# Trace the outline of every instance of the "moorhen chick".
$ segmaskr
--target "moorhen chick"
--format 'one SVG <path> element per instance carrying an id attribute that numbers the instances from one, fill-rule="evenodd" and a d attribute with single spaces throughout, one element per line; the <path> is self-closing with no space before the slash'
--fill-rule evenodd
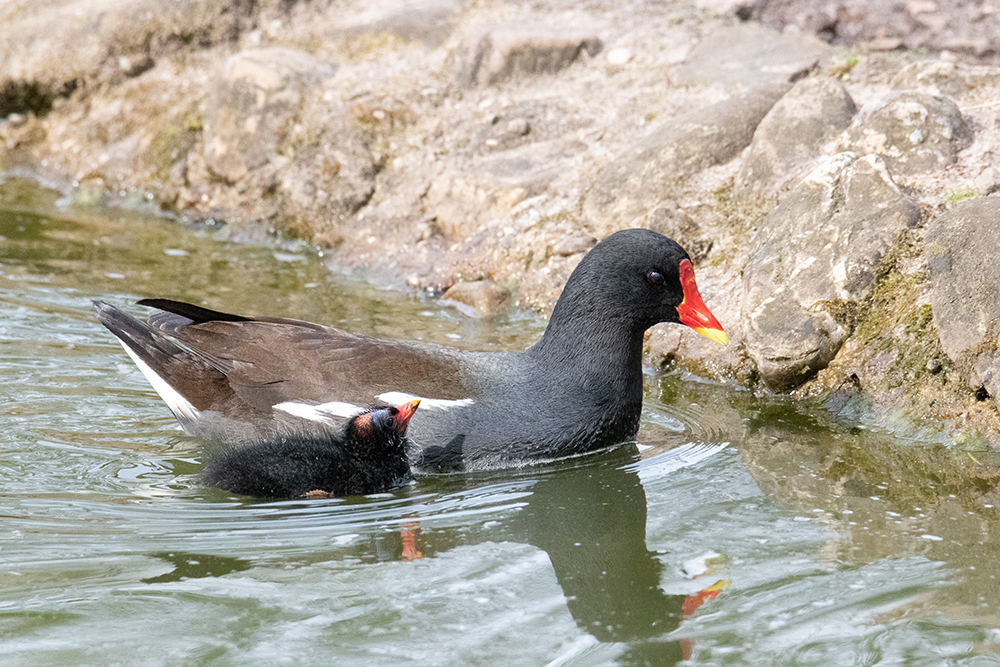
<path id="1" fill-rule="evenodd" d="M 202 480 L 209 485 L 242 495 L 273 498 L 351 496 L 385 492 L 408 483 L 411 479 L 405 444 L 407 425 L 420 402 L 415 400 L 396 407 L 372 408 L 351 417 L 339 435 L 327 426 L 304 431 L 297 430 L 256 442 L 229 445 L 211 457 L 202 473 Z"/>

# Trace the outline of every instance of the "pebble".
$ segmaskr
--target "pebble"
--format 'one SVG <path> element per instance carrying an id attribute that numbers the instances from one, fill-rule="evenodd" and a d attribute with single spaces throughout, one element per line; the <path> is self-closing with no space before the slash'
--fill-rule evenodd
<path id="1" fill-rule="evenodd" d="M 483 317 L 497 314 L 503 311 L 508 306 L 510 298 L 510 291 L 487 280 L 457 283 L 443 294 L 439 304 L 458 308 L 464 314 L 474 317 Z"/>
<path id="2" fill-rule="evenodd" d="M 632 59 L 632 53 L 629 49 L 622 47 L 617 47 L 610 50 L 607 54 L 607 60 L 610 65 L 622 65 L 628 62 Z"/>
<path id="3" fill-rule="evenodd" d="M 974 179 L 973 183 L 976 190 L 982 195 L 990 194 L 1000 188 L 1000 172 L 994 167 L 987 167 Z"/>
<path id="4" fill-rule="evenodd" d="M 508 122 L 508 129 L 510 133 L 519 136 L 527 135 L 530 131 L 530 125 L 526 119 L 522 118 L 515 118 Z"/>
<path id="5" fill-rule="evenodd" d="M 553 253 L 560 256 L 568 256 L 589 251 L 597 242 L 595 238 L 590 236 L 576 235 L 572 235 L 564 238 L 555 245 L 553 249 Z"/>

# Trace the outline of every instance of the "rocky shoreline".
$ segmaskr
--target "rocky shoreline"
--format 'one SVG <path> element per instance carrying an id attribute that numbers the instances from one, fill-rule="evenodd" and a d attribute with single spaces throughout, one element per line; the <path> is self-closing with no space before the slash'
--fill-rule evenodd
<path id="1" fill-rule="evenodd" d="M 80 202 L 153 203 L 184 220 L 218 220 L 232 240 L 263 243 L 276 235 L 303 239 L 323 250 L 333 271 L 364 273 L 381 282 L 439 292 L 476 316 L 514 305 L 547 310 L 580 257 L 600 238 L 622 227 L 646 226 L 679 240 L 693 256 L 703 297 L 731 335 L 725 350 L 679 328 L 656 327 L 647 338 L 647 361 L 761 391 L 788 392 L 841 414 L 870 419 L 921 438 L 976 448 L 1000 445 L 1000 273 L 992 269 L 1000 248 L 1000 176 L 992 160 L 1000 145 L 1000 2 L 786 2 L 694 0 L 608 6 L 575 2 L 350 1 L 138 0 L 15 0 L 0 7 L 0 173 L 34 173 Z"/>

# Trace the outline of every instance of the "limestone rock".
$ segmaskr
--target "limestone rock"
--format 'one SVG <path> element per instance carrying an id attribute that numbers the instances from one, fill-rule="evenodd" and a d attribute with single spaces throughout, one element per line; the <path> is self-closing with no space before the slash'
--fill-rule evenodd
<path id="1" fill-rule="evenodd" d="M 911 175 L 929 172 L 955 162 L 957 153 L 971 144 L 972 134 L 958 107 L 950 99 L 912 91 L 898 91 L 885 94 L 864 105 L 841 140 L 841 149 L 863 153 L 874 153 L 883 157 L 894 175 Z"/>
<path id="2" fill-rule="evenodd" d="M 286 225 L 303 234 L 323 234 L 326 241 L 337 243 L 336 231 L 342 222 L 368 202 L 374 192 L 377 169 L 363 136 L 353 127 L 339 119 L 334 119 L 323 128 L 323 143 L 300 150 L 300 159 L 289 165 L 281 174 L 277 188 L 283 199 L 282 213 L 286 216 Z"/>
<path id="3" fill-rule="evenodd" d="M 636 219 L 676 190 L 684 179 L 708 167 L 729 161 L 748 145 L 759 122 L 791 85 L 775 83 L 662 122 L 654 129 L 601 171 L 584 201 L 584 213 L 594 224 L 599 236 L 605 236 L 619 229 L 635 225 Z"/>
<path id="4" fill-rule="evenodd" d="M 510 291 L 487 280 L 470 282 L 460 282 L 449 288 L 443 295 L 439 302 L 443 305 L 452 305 L 458 308 L 461 312 L 474 317 L 484 317 L 498 314 L 506 308 L 510 299 Z"/>
<path id="5" fill-rule="evenodd" d="M 818 35 L 829 41 L 848 44 L 861 43 L 869 48 L 920 50 L 933 53 L 944 50 L 978 57 L 995 51 L 1000 17 L 989 3 L 960 0 L 840 0 L 836 2 L 804 2 L 800 0 L 757 0 L 750 17 L 780 29 L 791 29 Z"/>
<path id="6" fill-rule="evenodd" d="M 736 192 L 743 196 L 772 193 L 791 178 L 809 166 L 822 151 L 824 145 L 836 139 L 850 124 L 857 109 L 846 89 L 837 81 L 824 77 L 809 77 L 797 83 L 768 113 L 757 127 L 735 184 Z"/>
<path id="7" fill-rule="evenodd" d="M 321 236 L 324 243 L 337 243 L 337 226 L 368 201 L 374 190 L 375 176 L 378 170 L 365 133 L 353 120 L 345 104 L 337 98 L 332 82 L 337 66 L 302 52 L 281 47 L 241 51 L 225 61 L 220 82 L 214 87 L 206 104 L 203 157 L 208 170 L 227 185 L 218 196 L 228 208 L 239 210 L 251 218 L 264 218 L 280 215 L 281 225 L 296 233 Z"/>
<path id="8" fill-rule="evenodd" d="M 997 167 L 989 166 L 984 169 L 973 181 L 973 185 L 978 194 L 985 195 L 991 194 L 1000 188 L 1000 171 Z"/>
<path id="9" fill-rule="evenodd" d="M 995 267 L 1000 253 L 1000 194 L 964 202 L 930 222 L 925 237 L 925 251 L 931 273 L 931 306 L 942 349 L 961 370 L 967 373 L 970 386 L 983 386 L 996 404 L 1000 406 L 1000 291 L 1000 275 Z"/>
<path id="10" fill-rule="evenodd" d="M 607 62 L 611 65 L 618 66 L 624 65 L 632 59 L 633 55 L 630 49 L 623 47 L 617 47 L 610 50 L 606 53 Z"/>
<path id="11" fill-rule="evenodd" d="M 221 79 L 212 92 L 205 117 L 205 160 L 211 170 L 231 183 L 241 180 L 252 170 L 270 161 L 275 155 L 277 146 L 288 133 L 290 124 L 298 113 L 304 89 L 335 73 L 335 66 L 302 52 L 281 48 L 268 48 L 240 52 L 228 59 L 223 68 Z"/>
<path id="12" fill-rule="evenodd" d="M 1000 327 L 1000 274 L 997 270 L 997 259 L 1000 255 L 1000 196 L 993 195 L 963 203 L 932 220 L 928 225 L 925 240 L 925 249 L 932 279 L 931 301 L 934 323 L 938 330 L 943 350 L 954 362 L 984 346 L 995 346 Z"/>
<path id="13" fill-rule="evenodd" d="M 556 30 L 497 28 L 480 37 L 471 49 L 460 74 L 460 79 L 465 86 L 491 85 L 513 78 L 561 71 L 573 63 L 584 53 L 594 57 L 602 47 L 600 39 L 594 35 Z"/>
<path id="14" fill-rule="evenodd" d="M 956 98 L 966 93 L 972 87 L 968 78 L 968 69 L 957 64 L 940 60 L 934 61 L 922 61 L 910 64 L 898 72 L 893 78 L 890 85 L 894 90 L 917 90 L 928 94 Z"/>
<path id="15" fill-rule="evenodd" d="M 700 41 L 677 68 L 675 75 L 679 83 L 693 85 L 718 83 L 727 87 L 752 88 L 770 84 L 794 82 L 818 67 L 824 67 L 831 61 L 834 51 L 830 46 L 809 35 L 777 32 L 770 28 L 750 23 L 728 26 L 716 30 Z"/>
<path id="16" fill-rule="evenodd" d="M 976 402 L 968 387 L 998 393 L 996 334 L 966 324 L 976 343 L 952 362 L 939 344 L 931 319 L 931 274 L 914 244 L 925 229 L 907 230 L 878 269 L 890 269 L 874 295 L 864 290 L 877 270 L 877 250 L 855 262 L 854 248 L 885 246 L 899 220 L 884 221 L 897 193 L 855 159 L 826 174 L 827 183 L 791 189 L 839 146 L 851 104 L 839 81 L 860 101 L 886 94 L 951 97 L 963 112 L 929 170 L 907 178 L 905 168 L 890 161 L 924 211 L 934 211 L 1000 188 L 997 48 L 984 53 L 975 67 L 963 53 L 880 53 L 864 57 L 844 43 L 852 38 L 911 44 L 941 15 L 953 22 L 935 38 L 944 40 L 967 24 L 996 44 L 997 0 L 807 0 L 689 0 L 679 3 L 469 2 L 465 0 L 172 0 L 6 0 L 0 3 L 0 162 L 5 174 L 28 173 L 59 188 L 68 202 L 89 198 L 116 205 L 164 206 L 181 221 L 211 218 L 213 234 L 249 242 L 286 243 L 288 235 L 323 248 L 323 260 L 335 272 L 357 272 L 386 286 L 439 289 L 482 279 L 517 288 L 518 306 L 550 310 L 568 276 L 597 238 L 626 225 L 650 227 L 678 240 L 695 260 L 699 289 L 731 338 L 724 348 L 685 327 L 660 325 L 649 331 L 646 361 L 662 360 L 714 380 L 753 385 L 761 374 L 774 387 L 792 386 L 830 356 L 852 327 L 852 311 L 868 293 L 859 330 L 802 392 L 851 386 L 879 418 L 905 394 L 908 412 L 930 420 L 980 418 L 994 438 L 993 407 Z M 809 16 L 828 42 L 736 22 L 781 7 L 789 17 Z M 761 286 L 760 264 L 784 281 Z M 963 146 L 961 120 L 976 132 L 973 146 Z M 454 79 L 464 60 L 470 85 L 465 89 Z M 937 133 L 930 109 L 922 147 Z M 762 217 L 784 199 L 780 214 L 792 220 Z M 883 161 L 898 160 L 888 143 Z M 607 46 L 595 59 L 598 35 Z"/>
<path id="17" fill-rule="evenodd" d="M 418 0 L 403 3 L 385 2 L 367 2 L 362 5 L 365 11 L 356 17 L 345 17 L 343 12 L 328 12 L 321 6 L 314 10 L 318 15 L 311 18 L 310 24 L 317 27 L 317 36 L 341 29 L 352 35 L 384 33 L 408 42 L 419 41 L 432 46 L 440 46 L 450 34 L 455 15 L 462 4 L 462 0 Z"/>
<path id="18" fill-rule="evenodd" d="M 726 14 L 731 13 L 744 20 L 749 16 L 754 4 L 753 0 L 695 0 L 695 6 L 702 10 L 706 10 L 720 14 Z"/>
<path id="19" fill-rule="evenodd" d="M 502 216 L 527 198 L 541 194 L 549 184 L 559 177 L 573 160 L 585 150 L 586 146 L 579 142 L 557 140 L 531 143 L 511 150 L 499 152 L 471 161 L 459 170 L 447 169 L 432 181 L 424 199 L 425 214 L 434 217 L 442 230 L 456 240 L 472 236 L 486 218 Z"/>
<path id="20" fill-rule="evenodd" d="M 979 380 L 988 393 L 993 399 L 995 403 L 1000 404 L 1000 355 L 995 350 L 980 354 L 975 363 L 974 369 Z"/>
<path id="21" fill-rule="evenodd" d="M 675 201 L 667 200 L 657 205 L 649 212 L 643 226 L 674 240 L 682 246 L 688 253 L 694 264 L 698 265 L 709 253 L 713 244 L 712 240 L 704 234 L 697 222 L 682 208 Z"/>
<path id="22" fill-rule="evenodd" d="M 854 304 L 865 296 L 874 284 L 879 261 L 903 229 L 919 221 L 919 207 L 900 192 L 880 158 L 843 153 L 828 159 L 783 200 L 776 210 L 764 218 L 751 244 L 750 256 L 743 275 L 744 299 L 741 317 L 747 349 L 763 380 L 773 388 L 782 390 L 797 387 L 830 362 L 850 332 L 849 316 Z"/>
<path id="23" fill-rule="evenodd" d="M 564 257 L 586 253 L 597 243 L 597 239 L 591 236 L 577 233 L 565 237 L 556 244 L 552 250 L 553 254 Z"/>
<path id="24" fill-rule="evenodd" d="M 0 8 L 0 88 L 8 83 L 31 84 L 49 100 L 70 94 L 74 89 L 106 81 L 115 82 L 147 71 L 158 58 L 192 44 L 200 48 L 233 41 L 251 25 L 254 4 L 237 0 L 181 0 L 165 3 L 154 0 L 51 0 L 47 2 L 8 3 Z M 35 108 L 13 109 L 9 111 L 39 110 Z"/>

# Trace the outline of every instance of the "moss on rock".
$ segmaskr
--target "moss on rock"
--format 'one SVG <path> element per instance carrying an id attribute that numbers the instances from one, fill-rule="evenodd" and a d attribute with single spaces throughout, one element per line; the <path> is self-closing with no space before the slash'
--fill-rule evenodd
<path id="1" fill-rule="evenodd" d="M 192 107 L 174 116 L 170 123 L 155 134 L 151 140 L 148 152 L 148 159 L 160 179 L 166 180 L 173 166 L 186 157 L 188 151 L 197 143 L 204 126 L 203 115 L 196 106 Z"/>
<path id="2" fill-rule="evenodd" d="M 930 305 L 925 301 L 930 279 L 923 260 L 920 230 L 906 230 L 884 257 L 878 269 L 877 281 L 869 296 L 859 306 L 853 334 L 830 365 L 796 392 L 798 396 L 812 399 L 834 412 L 875 419 L 903 434 L 980 448 L 990 442 L 997 425 L 996 409 L 989 403 L 978 399 L 968 380 L 968 364 L 951 364 L 941 346 Z"/>

